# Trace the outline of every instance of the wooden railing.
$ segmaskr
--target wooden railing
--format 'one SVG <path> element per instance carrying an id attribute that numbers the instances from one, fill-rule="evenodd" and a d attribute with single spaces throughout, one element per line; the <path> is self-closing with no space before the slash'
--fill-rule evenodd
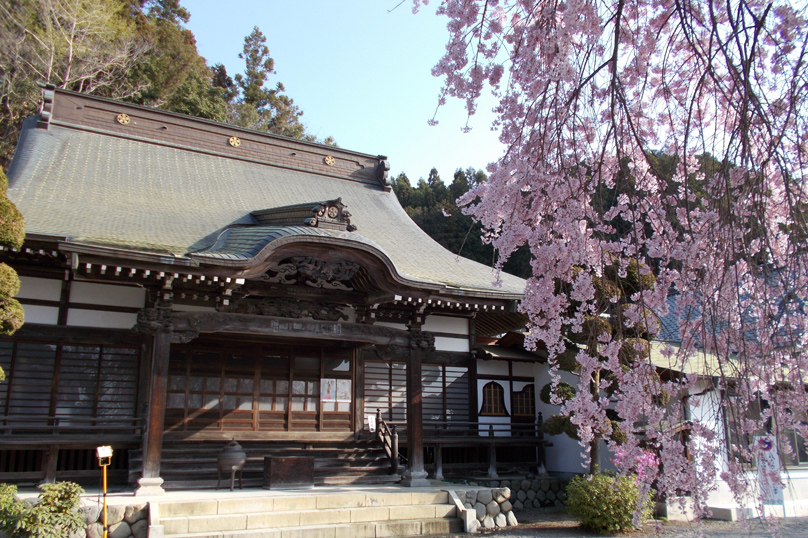
<path id="1" fill-rule="evenodd" d="M 99 417 L 64 415 L 47 416 L 39 415 L 9 415 L 0 417 L 0 436 L 52 436 L 101 435 L 106 434 L 138 436 L 142 434 L 143 426 L 143 419 L 131 417 Z"/>
<path id="2" fill-rule="evenodd" d="M 490 423 L 474 421 L 436 420 L 428 419 L 423 421 L 422 433 L 424 446 L 434 447 L 435 476 L 438 480 L 443 478 L 442 450 L 446 447 L 481 446 L 486 447 L 488 452 L 488 478 L 497 478 L 497 447 L 535 447 L 537 466 L 543 466 L 545 462 L 545 446 L 552 446 L 546 442 L 542 430 L 542 416 L 540 412 L 535 423 Z M 404 426 L 404 423 L 384 423 L 386 431 L 395 431 L 398 425 Z M 377 424 L 382 424 L 381 413 L 377 411 Z M 487 417 L 480 417 L 484 422 Z"/>
<path id="3" fill-rule="evenodd" d="M 382 418 L 381 410 L 377 408 L 376 419 L 376 436 L 383 446 L 390 462 L 391 470 L 391 474 L 399 474 L 399 463 L 401 457 L 399 453 L 399 437 L 396 424 L 388 425 Z"/>
<path id="4" fill-rule="evenodd" d="M 542 440 L 541 422 L 533 423 L 492 423 L 465 421 L 434 420 L 428 419 L 423 421 L 423 434 L 425 438 L 443 439 L 450 440 L 457 437 L 488 437 L 505 438 L 510 437 L 520 439 L 533 437 Z"/>

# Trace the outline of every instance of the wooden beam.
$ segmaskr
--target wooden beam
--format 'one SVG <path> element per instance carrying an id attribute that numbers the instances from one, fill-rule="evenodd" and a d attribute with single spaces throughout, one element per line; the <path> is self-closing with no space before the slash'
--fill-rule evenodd
<path id="1" fill-rule="evenodd" d="M 369 360 L 391 360 L 401 362 L 406 362 L 409 358 L 410 351 L 409 347 L 392 346 L 386 347 L 382 350 L 374 346 L 360 348 L 358 352 L 360 360 L 363 362 Z M 470 367 L 474 360 L 470 352 L 459 352 L 430 350 L 423 352 L 423 362 L 427 364 L 436 364 Z"/>
<path id="2" fill-rule="evenodd" d="M 410 343 L 406 330 L 362 324 L 302 319 L 294 319 L 246 314 L 175 312 L 172 317 L 175 335 L 183 335 L 188 338 L 192 338 L 193 334 L 208 333 L 231 333 L 317 340 L 328 340 L 347 341 L 387 346 L 393 345 L 406 346 Z"/>
<path id="3" fill-rule="evenodd" d="M 95 344 L 109 346 L 140 346 L 143 340 L 143 335 L 130 330 L 48 325 L 42 325 L 31 323 L 26 323 L 15 333 L 14 338 L 21 340 L 50 343 L 57 342 L 61 344 Z"/>

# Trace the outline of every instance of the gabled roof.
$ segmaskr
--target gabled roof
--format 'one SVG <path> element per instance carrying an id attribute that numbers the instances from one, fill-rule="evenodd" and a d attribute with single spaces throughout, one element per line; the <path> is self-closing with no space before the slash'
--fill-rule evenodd
<path id="1" fill-rule="evenodd" d="M 45 91 L 45 105 L 41 117 L 26 121 L 9 174 L 9 197 L 25 216 L 27 233 L 64 237 L 66 245 L 89 246 L 184 259 L 190 265 L 246 266 L 284 242 L 327 242 L 371 252 L 384 261 L 401 283 L 457 295 L 520 299 L 526 281 L 503 273 L 501 287 L 493 286 L 494 276 L 490 267 L 454 255 L 435 242 L 408 217 L 386 181 L 386 158 L 286 138 L 130 104 L 51 88 Z M 274 224 L 287 207 L 294 218 L 314 201 L 339 200 L 349 212 L 352 231 L 307 226 L 303 221 L 291 226 Z"/>

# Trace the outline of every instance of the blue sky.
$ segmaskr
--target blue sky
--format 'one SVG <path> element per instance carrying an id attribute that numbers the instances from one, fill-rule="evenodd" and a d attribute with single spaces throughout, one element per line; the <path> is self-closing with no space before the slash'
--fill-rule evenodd
<path id="1" fill-rule="evenodd" d="M 483 168 L 503 154 L 503 147 L 491 129 L 493 98 L 484 100 L 470 122 L 471 132 L 461 133 L 466 117 L 463 102 L 451 99 L 438 113 L 439 126 L 426 125 L 435 110 L 442 81 L 431 75 L 431 68 L 442 56 L 447 38 L 446 17 L 436 17 L 433 4 L 413 16 L 409 0 L 391 12 L 399 0 L 181 0 L 192 16 L 187 26 L 196 36 L 198 51 L 210 64 L 223 63 L 231 76 L 244 70 L 244 62 L 238 58 L 245 37 L 257 25 L 265 35 L 277 71 L 269 83 L 283 82 L 287 93 L 304 112 L 302 119 L 309 132 L 321 138 L 333 136 L 341 147 L 366 153 L 388 155 L 393 176 L 405 171 L 413 185 L 433 167 L 437 168 L 444 182 L 449 183 L 456 168 Z"/>

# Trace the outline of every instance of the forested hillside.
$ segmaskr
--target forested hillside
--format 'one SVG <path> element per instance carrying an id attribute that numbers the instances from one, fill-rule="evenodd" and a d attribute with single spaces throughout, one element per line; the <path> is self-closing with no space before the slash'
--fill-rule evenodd
<path id="1" fill-rule="evenodd" d="M 193 33 L 182 26 L 191 15 L 177 0 L 6 0 L 0 3 L 0 166 L 6 169 L 13 154 L 22 120 L 37 112 L 41 98 L 39 84 L 46 83 L 63 88 L 137 103 L 297 138 L 311 139 L 300 120 L 302 112 L 285 93 L 283 83 L 270 78 L 274 73 L 274 65 L 265 37 L 257 27 L 246 37 L 239 57 L 246 61 L 246 71 L 231 78 L 223 65 L 208 66 L 204 58 L 198 54 Z M 238 53 L 238 44 L 233 42 L 233 54 Z"/>
<path id="2" fill-rule="evenodd" d="M 434 167 L 426 179 L 420 179 L 414 188 L 404 172 L 392 180 L 393 189 L 402 205 L 411 218 L 425 231 L 447 249 L 454 253 L 490 266 L 494 265 L 495 255 L 493 247 L 481 239 L 482 235 L 481 226 L 473 221 L 471 217 L 463 214 L 455 201 L 473 186 L 488 179 L 483 171 L 470 168 L 465 170 L 459 169 L 455 172 L 452 182 L 447 186 L 441 180 Z M 530 277 L 529 251 L 525 248 L 521 248 L 505 264 L 504 271 L 525 278 Z"/>

